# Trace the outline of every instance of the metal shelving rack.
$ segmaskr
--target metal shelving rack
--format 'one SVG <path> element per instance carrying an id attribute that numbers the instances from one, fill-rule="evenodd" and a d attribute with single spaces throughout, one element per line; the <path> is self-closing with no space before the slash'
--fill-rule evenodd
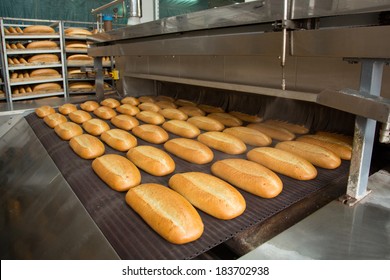
<path id="1" fill-rule="evenodd" d="M 67 98 L 68 96 L 66 90 L 65 75 L 66 71 L 64 62 L 65 58 L 63 51 L 64 47 L 62 37 L 63 31 L 61 21 L 11 18 L 2 18 L 1 21 L 2 49 L 4 53 L 4 76 L 6 83 L 7 90 L 6 91 L 7 101 L 12 111 L 12 107 L 13 101 L 35 99 L 45 97 L 57 96 Z M 10 71 L 40 69 L 42 68 L 60 68 L 62 73 L 61 77 L 42 79 L 38 79 L 28 78 L 21 81 L 12 81 L 10 78 Z M 18 64 L 12 65 L 8 63 L 8 58 L 23 55 L 34 55 L 37 54 L 57 54 L 61 57 L 59 63 L 38 63 Z M 7 49 L 5 45 L 9 42 L 28 42 L 41 39 L 48 40 L 58 40 L 59 45 L 58 49 Z M 50 82 L 58 82 L 62 87 L 61 91 L 34 92 L 23 94 L 14 95 L 12 89 L 13 87 L 25 85 L 32 85 L 40 83 L 47 83 Z M 22 33 L 14 34 L 5 34 L 4 28 L 9 27 L 18 27 L 23 28 L 32 25 L 46 25 L 50 26 L 56 30 L 56 34 L 26 34 Z"/>

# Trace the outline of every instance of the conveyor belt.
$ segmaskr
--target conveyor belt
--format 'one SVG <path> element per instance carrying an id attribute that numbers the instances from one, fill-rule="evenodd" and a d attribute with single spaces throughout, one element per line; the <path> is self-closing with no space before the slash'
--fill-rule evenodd
<path id="1" fill-rule="evenodd" d="M 111 189 L 95 175 L 91 167 L 91 160 L 85 160 L 78 157 L 71 149 L 67 141 L 63 141 L 55 134 L 54 130 L 46 126 L 44 122 L 32 113 L 25 118 L 69 184 L 97 225 L 122 259 L 192 259 L 254 225 L 262 222 L 293 204 L 330 185 L 338 178 L 348 173 L 349 162 L 343 161 L 341 166 L 335 170 L 325 170 L 318 168 L 318 175 L 316 179 L 309 181 L 299 181 L 280 175 L 284 185 L 283 192 L 277 197 L 273 199 L 263 199 L 240 190 L 247 203 L 247 209 L 242 215 L 232 220 L 226 221 L 219 220 L 199 211 L 205 225 L 205 229 L 201 238 L 191 243 L 183 245 L 175 245 L 166 241 L 153 231 L 125 202 L 125 193 L 120 193 Z M 213 162 L 229 157 L 245 158 L 245 155 L 233 156 L 214 151 L 215 157 L 212 163 L 204 165 L 191 164 L 172 155 L 176 163 L 176 173 L 191 171 L 210 173 L 210 167 Z M 155 177 L 141 171 L 142 183 L 154 182 L 166 185 L 171 175 L 160 177 Z M 106 145 L 106 153 L 126 154 L 114 150 Z M 138 139 L 138 145 L 151 145 L 143 140 Z M 162 145 L 152 145 L 158 147 L 162 148 Z M 176 137 L 171 134 L 171 138 Z M 252 148 L 248 146 L 248 150 Z"/>

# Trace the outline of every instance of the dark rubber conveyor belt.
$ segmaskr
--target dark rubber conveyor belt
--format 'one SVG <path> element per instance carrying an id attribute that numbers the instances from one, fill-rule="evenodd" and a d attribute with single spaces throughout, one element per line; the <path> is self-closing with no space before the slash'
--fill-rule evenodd
<path id="1" fill-rule="evenodd" d="M 71 149 L 67 141 L 62 140 L 41 120 L 33 113 L 25 117 L 26 119 L 73 190 L 104 235 L 122 259 L 191 259 L 230 239 L 237 234 L 257 224 L 262 222 L 299 201 L 313 194 L 348 173 L 349 162 L 343 161 L 341 166 L 334 170 L 326 170 L 318 168 L 318 175 L 316 179 L 308 181 L 299 181 L 280 175 L 284 185 L 282 193 L 274 199 L 264 199 L 240 190 L 246 201 L 247 207 L 242 215 L 234 219 L 225 221 L 214 218 L 199 210 L 204 226 L 204 233 L 198 240 L 184 245 L 171 244 L 154 232 L 125 202 L 125 193 L 116 192 L 106 185 L 93 171 L 91 165 L 92 160 L 84 160 L 77 156 Z M 228 155 L 214 150 L 214 159 L 212 163 L 204 165 L 191 164 L 172 155 L 176 165 L 175 173 L 194 171 L 210 173 L 210 167 L 215 161 L 227 158 L 245 158 L 245 154 L 237 156 Z M 167 186 L 169 178 L 174 174 L 162 177 L 155 177 L 141 171 L 142 183 L 158 183 Z M 163 149 L 163 145 L 153 145 L 138 138 L 138 145 L 151 145 Z M 126 154 L 114 150 L 106 145 L 106 153 Z M 176 137 L 170 133 L 171 138 Z M 248 150 L 254 148 L 248 146 Z"/>

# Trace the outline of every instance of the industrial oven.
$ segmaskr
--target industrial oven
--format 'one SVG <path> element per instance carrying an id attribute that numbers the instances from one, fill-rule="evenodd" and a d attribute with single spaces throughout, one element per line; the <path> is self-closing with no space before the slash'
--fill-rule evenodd
<path id="1" fill-rule="evenodd" d="M 2 191 L 5 215 L 2 243 L 2 256 L 9 258 L 82 258 L 162 259 L 236 258 L 250 251 L 331 201 L 340 197 L 344 203 L 352 206 L 368 194 L 367 183 L 369 174 L 388 165 L 390 113 L 389 76 L 390 1 L 369 1 L 261 0 L 218 8 L 159 20 L 93 35 L 95 43 L 88 52 L 95 60 L 97 100 L 104 99 L 102 56 L 114 56 L 116 69 L 120 78 L 118 82 L 119 98 L 126 96 L 164 96 L 220 107 L 227 111 L 238 111 L 268 119 L 278 119 L 304 125 L 313 132 L 324 130 L 353 136 L 352 161 L 346 161 L 336 170 L 320 170 L 317 179 L 306 182 L 298 182 L 283 176 L 284 192 L 278 197 L 267 201 L 246 193 L 247 209 L 244 215 L 231 221 L 221 221 L 204 214 L 205 232 L 200 240 L 184 245 L 174 245 L 163 240 L 130 211 L 123 201 L 124 195 L 105 188 L 86 163 L 67 151 L 66 144 L 57 144 L 55 135 L 34 115 L 10 117 L 3 126 L 1 184 L 11 188 Z M 210 173 L 210 165 L 196 166 L 177 159 L 177 172 L 196 171 Z M 166 185 L 169 178 L 157 178 L 143 174 L 145 180 Z M 216 152 L 216 160 L 226 158 L 223 153 Z"/>

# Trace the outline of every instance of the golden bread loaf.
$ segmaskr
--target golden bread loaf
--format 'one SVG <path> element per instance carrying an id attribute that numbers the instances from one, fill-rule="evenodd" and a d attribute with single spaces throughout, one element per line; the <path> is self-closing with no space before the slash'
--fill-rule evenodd
<path id="1" fill-rule="evenodd" d="M 149 102 L 145 102 L 140 104 L 139 103 L 138 108 L 142 111 L 149 111 L 156 112 L 160 111 L 161 108 L 159 106 L 154 103 Z"/>
<path id="2" fill-rule="evenodd" d="M 58 125 L 54 128 L 56 134 L 63 140 L 69 140 L 74 137 L 79 135 L 83 134 L 83 132 L 82 128 L 78 124 L 71 122 L 65 122 Z"/>
<path id="3" fill-rule="evenodd" d="M 141 175 L 137 167 L 130 161 L 126 158 L 122 156 L 115 154 L 107 154 L 97 158 L 93 160 L 92 164 L 92 168 L 99 178 L 107 184 L 111 188 L 119 192 L 123 192 L 128 190 L 133 187 L 139 185 L 141 181 Z"/>
<path id="4" fill-rule="evenodd" d="M 152 146 L 139 146 L 132 148 L 128 151 L 126 155 L 128 159 L 134 163 L 137 167 L 152 175 L 157 176 L 164 176 L 174 172 L 175 168 L 175 163 L 171 157 L 164 151 L 160 149 L 156 148 Z"/>
<path id="5" fill-rule="evenodd" d="M 113 109 L 119 107 L 121 105 L 120 101 L 117 100 L 113 98 L 107 98 L 103 100 L 100 103 L 100 105 L 109 107 Z"/>
<path id="6" fill-rule="evenodd" d="M 187 120 L 188 118 L 188 116 L 186 114 L 179 110 L 174 108 L 166 108 L 161 110 L 158 112 L 166 118 L 166 119 L 177 120 Z"/>
<path id="7" fill-rule="evenodd" d="M 154 97 L 150 96 L 140 96 L 139 98 L 138 96 L 138 100 L 141 104 L 142 103 L 146 102 L 153 103 L 156 101 Z"/>
<path id="8" fill-rule="evenodd" d="M 116 108 L 116 111 L 122 114 L 131 115 L 129 116 L 134 116 L 140 112 L 140 110 L 136 106 L 129 104 L 122 104 Z"/>
<path id="9" fill-rule="evenodd" d="M 58 47 L 58 44 L 54 41 L 44 40 L 40 40 L 42 41 L 34 41 L 28 44 L 27 44 L 26 48 L 29 49 L 33 49 L 56 48 Z"/>
<path id="10" fill-rule="evenodd" d="M 58 91 L 62 89 L 61 85 L 57 83 L 41 83 L 43 84 L 38 84 L 33 86 L 33 92 L 44 91 Z"/>
<path id="11" fill-rule="evenodd" d="M 36 69 L 30 72 L 29 76 L 32 78 L 35 77 L 55 76 L 59 76 L 60 74 L 56 69 L 46 68 L 42 69 Z"/>
<path id="12" fill-rule="evenodd" d="M 82 135 L 75 136 L 70 139 L 69 144 L 73 151 L 79 156 L 84 159 L 93 159 L 98 157 L 104 154 L 105 150 L 105 146 L 104 145 L 97 137 L 87 134 L 80 134 Z"/>
<path id="13" fill-rule="evenodd" d="M 92 119 L 92 117 L 89 113 L 82 110 L 75 110 L 77 111 L 70 112 L 68 115 L 69 118 L 74 122 L 78 124 L 81 124 L 88 120 Z"/>
<path id="14" fill-rule="evenodd" d="M 229 127 L 235 127 L 240 126 L 244 123 L 241 120 L 227 113 L 211 113 L 207 115 L 208 117 L 216 120 L 222 123 L 224 126 Z"/>
<path id="15" fill-rule="evenodd" d="M 175 102 L 175 98 L 171 97 L 172 96 L 159 95 L 155 97 L 155 100 L 158 101 L 164 101 L 171 102 Z"/>
<path id="16" fill-rule="evenodd" d="M 41 33 L 50 34 L 55 33 L 55 31 L 52 27 L 43 25 L 34 25 L 26 27 L 23 29 L 23 33 Z"/>
<path id="17" fill-rule="evenodd" d="M 244 113 L 236 111 L 230 111 L 229 114 L 245 122 L 252 123 L 258 123 L 262 121 L 262 118 L 256 115 L 251 115 Z"/>
<path id="18" fill-rule="evenodd" d="M 309 131 L 309 129 L 302 125 L 291 123 L 286 121 L 274 120 L 269 119 L 271 120 L 266 120 L 264 123 L 274 126 L 282 127 L 282 128 L 286 129 L 291 132 L 295 134 L 307 134 Z"/>
<path id="19" fill-rule="evenodd" d="M 44 117 L 44 122 L 51 128 L 53 128 L 59 124 L 66 122 L 68 122 L 67 121 L 66 117 L 59 113 L 53 113 L 55 114 L 51 114 Z"/>
<path id="20" fill-rule="evenodd" d="M 234 155 L 241 154 L 245 152 L 247 148 L 244 142 L 238 138 L 232 135 L 221 132 L 214 131 L 210 131 L 199 135 L 197 140 L 210 147 L 214 149 L 225 153 Z"/>
<path id="21" fill-rule="evenodd" d="M 196 240 L 203 234 L 204 226 L 201 217 L 193 206 L 182 196 L 170 188 L 157 184 L 142 184 L 129 190 L 125 197 L 127 204 L 137 213 L 138 213 L 147 224 L 162 237 L 173 244 L 185 244 Z"/>
<path id="22" fill-rule="evenodd" d="M 196 116 L 189 118 L 187 121 L 192 124 L 193 124 L 199 128 L 199 129 L 207 131 L 221 131 L 225 128 L 223 124 L 216 120 L 205 116 Z"/>
<path id="23" fill-rule="evenodd" d="M 74 91 L 81 90 L 92 90 L 94 89 L 94 85 L 89 82 L 84 82 L 84 81 L 82 82 L 70 82 L 69 85 L 69 89 L 72 90 L 76 90 Z"/>
<path id="24" fill-rule="evenodd" d="M 96 116 L 102 119 L 108 120 L 111 119 L 117 115 L 116 111 L 113 109 L 109 107 L 105 106 L 101 106 L 97 108 L 92 112 L 96 115 Z"/>
<path id="25" fill-rule="evenodd" d="M 68 28 L 65 30 L 65 34 L 69 36 L 82 36 L 93 35 L 91 34 L 93 33 L 86 29 L 77 27 L 70 27 L 72 28 Z"/>
<path id="26" fill-rule="evenodd" d="M 184 138 L 176 138 L 168 141 L 163 145 L 165 149 L 172 154 L 189 162 L 197 164 L 204 164 L 208 163 L 212 161 L 214 157 L 214 155 L 212 151 L 209 147 L 202 143 L 198 141 L 190 139 Z"/>
<path id="27" fill-rule="evenodd" d="M 243 159 L 226 159 L 215 162 L 211 167 L 211 172 L 216 176 L 224 180 L 237 187 L 255 195 L 265 198 L 273 198 L 280 194 L 283 188 L 283 184 L 280 178 L 271 170 L 257 163 Z"/>
<path id="28" fill-rule="evenodd" d="M 192 205 L 210 215 L 219 219 L 226 220 L 236 218 L 244 212 L 246 208 L 246 203 L 241 193 L 228 183 L 212 175 L 199 172 L 185 172 L 187 173 L 174 174 L 169 181 L 169 186 L 188 200 Z"/>
<path id="29" fill-rule="evenodd" d="M 224 129 L 223 132 L 234 136 L 238 138 L 248 145 L 257 146 L 267 146 L 271 144 L 272 143 L 272 139 L 268 136 L 261 132 L 251 128 L 247 127 L 238 126 L 236 127 L 232 127 Z"/>
<path id="30" fill-rule="evenodd" d="M 336 138 L 323 135 L 319 135 L 315 134 L 317 135 L 305 135 L 298 138 L 297 141 L 305 142 L 308 143 L 320 146 L 327 149 L 331 151 L 337 155 L 342 159 L 346 160 L 350 160 L 352 155 L 352 145 L 348 144 L 344 141 L 336 139 Z"/>
<path id="31" fill-rule="evenodd" d="M 131 132 L 136 136 L 143 140 L 144 140 L 150 143 L 157 144 L 161 144 L 165 142 L 169 139 L 169 136 L 167 132 L 162 128 L 156 125 L 148 124 L 145 124 L 134 127 Z"/>
<path id="32" fill-rule="evenodd" d="M 126 97 L 124 97 L 121 101 L 122 104 L 129 104 L 135 106 L 136 106 L 141 103 L 140 102 L 136 97 L 132 97 L 128 96 Z"/>
<path id="33" fill-rule="evenodd" d="M 125 130 L 131 130 L 135 127 L 139 125 L 139 121 L 135 118 L 131 116 L 125 114 L 121 114 L 116 116 L 111 119 L 111 123 L 118 128 Z"/>
<path id="34" fill-rule="evenodd" d="M 90 56 L 85 54 L 73 54 L 75 55 L 71 55 L 66 59 L 69 61 L 93 61 L 93 57 Z"/>
<path id="35" fill-rule="evenodd" d="M 187 138 L 193 138 L 197 137 L 200 133 L 200 130 L 194 125 L 185 121 L 181 120 L 170 120 L 168 121 L 163 123 L 162 127 L 167 131 L 182 137 Z"/>
<path id="36" fill-rule="evenodd" d="M 106 131 L 101 134 L 101 139 L 108 145 L 114 149 L 123 152 L 127 151 L 137 145 L 137 139 L 127 131 L 120 129 L 111 129 Z"/>
<path id="37" fill-rule="evenodd" d="M 83 122 L 82 126 L 85 131 L 90 134 L 95 136 L 99 136 L 100 135 L 104 132 L 110 129 L 109 125 L 104 121 L 100 119 L 96 118 L 93 118 L 84 122 Z"/>
<path id="38" fill-rule="evenodd" d="M 99 107 L 101 106 L 95 101 L 86 101 L 80 104 L 80 108 L 85 111 L 92 112 Z"/>
<path id="39" fill-rule="evenodd" d="M 309 180 L 314 179 L 317 175 L 317 170 L 310 162 L 303 158 L 292 153 L 278 149 L 270 147 L 261 147 L 253 149 L 247 153 L 247 158 L 252 161 L 256 162 L 276 172 L 290 177 L 299 180 Z"/>
<path id="40" fill-rule="evenodd" d="M 286 141 L 280 142 L 275 146 L 275 148 L 290 152 L 303 158 L 307 160 L 314 165 L 322 168 L 329 169 L 334 169 L 340 166 L 341 162 L 341 158 L 331 151 L 320 146 L 308 143 L 297 141 Z"/>
<path id="41" fill-rule="evenodd" d="M 204 111 L 199 108 L 195 106 L 182 106 L 177 109 L 181 111 L 190 117 L 197 116 L 204 116 L 207 114 Z"/>
<path id="42" fill-rule="evenodd" d="M 50 107 L 52 106 L 45 105 L 35 109 L 35 111 L 36 115 L 40 118 L 43 118 L 48 115 L 56 113 L 55 112 L 54 108 Z"/>
<path id="43" fill-rule="evenodd" d="M 283 141 L 293 140 L 295 138 L 295 134 L 291 132 L 286 129 L 276 126 L 262 123 L 254 123 L 247 125 L 247 127 L 258 130 L 259 131 L 276 140 Z"/>
<path id="44" fill-rule="evenodd" d="M 59 106 L 58 110 L 61 114 L 66 115 L 67 115 L 72 112 L 78 110 L 76 105 L 69 103 L 65 103 L 67 104 L 64 104 L 60 106 Z"/>
<path id="45" fill-rule="evenodd" d="M 221 107 L 217 107 L 209 105 L 203 104 L 199 104 L 198 107 L 202 110 L 207 113 L 224 113 L 224 111 Z"/>
<path id="46" fill-rule="evenodd" d="M 333 138 L 346 143 L 347 144 L 352 146 L 353 142 L 353 137 L 351 136 L 346 135 L 332 132 L 324 131 L 320 131 L 316 132 L 317 135 L 321 135 Z"/>
<path id="47" fill-rule="evenodd" d="M 175 102 L 176 105 L 179 106 L 197 106 L 197 103 L 189 100 L 183 99 L 177 99 Z"/>
<path id="48" fill-rule="evenodd" d="M 177 105 L 172 102 L 168 101 L 158 101 L 154 104 L 156 105 L 162 109 L 170 108 L 172 109 L 176 109 L 177 107 Z"/>
<path id="49" fill-rule="evenodd" d="M 59 59 L 57 55 L 53 54 L 38 54 L 33 56 L 27 59 L 28 63 L 54 63 L 59 62 Z"/>
<path id="50" fill-rule="evenodd" d="M 136 118 L 148 124 L 159 125 L 163 123 L 164 123 L 165 119 L 162 115 L 156 112 L 150 111 L 142 111 L 136 114 Z"/>

